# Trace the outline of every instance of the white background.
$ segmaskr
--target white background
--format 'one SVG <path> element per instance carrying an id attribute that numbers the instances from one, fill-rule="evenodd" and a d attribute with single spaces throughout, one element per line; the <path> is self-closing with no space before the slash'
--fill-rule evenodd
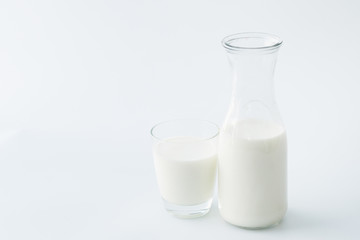
<path id="1" fill-rule="evenodd" d="M 0 240 L 37 239 L 275 239 L 359 239 L 360 209 L 360 92 L 359 62 L 360 56 L 360 4 L 356 1 L 257 1 L 164 1 L 109 1 L 44 1 L 0 1 Z M 177 219 L 164 211 L 157 187 L 151 153 L 150 127 L 157 122 L 178 117 L 189 117 L 207 119 L 222 124 L 230 100 L 231 82 L 227 59 L 220 42 L 225 35 L 245 31 L 258 31 L 276 34 L 285 40 L 279 54 L 275 77 L 277 101 L 288 131 L 289 153 L 289 211 L 283 223 L 275 228 L 259 231 L 248 231 L 227 224 L 220 217 L 215 200 L 211 212 L 203 218 L 188 220 Z"/>

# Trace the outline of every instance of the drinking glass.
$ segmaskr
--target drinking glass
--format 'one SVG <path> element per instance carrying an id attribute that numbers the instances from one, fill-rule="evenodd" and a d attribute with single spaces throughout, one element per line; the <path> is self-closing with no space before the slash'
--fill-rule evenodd
<path id="1" fill-rule="evenodd" d="M 209 212 L 211 205 L 213 196 L 217 165 L 217 144 L 219 129 L 217 125 L 208 121 L 191 119 L 178 119 L 164 122 L 157 124 L 151 130 L 151 134 L 153 138 L 153 156 L 158 186 L 164 203 L 165 209 L 179 217 L 189 218 L 202 216 Z"/>

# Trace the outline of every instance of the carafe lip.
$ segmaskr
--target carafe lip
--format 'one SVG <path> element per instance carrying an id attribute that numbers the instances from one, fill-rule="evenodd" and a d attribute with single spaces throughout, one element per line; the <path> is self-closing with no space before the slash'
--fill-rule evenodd
<path id="1" fill-rule="evenodd" d="M 283 42 L 281 38 L 275 35 L 266 33 L 258 32 L 244 32 L 242 33 L 238 33 L 226 36 L 222 41 L 222 44 L 225 49 L 232 51 L 240 51 L 269 50 L 273 50 L 277 49 L 281 46 Z"/>

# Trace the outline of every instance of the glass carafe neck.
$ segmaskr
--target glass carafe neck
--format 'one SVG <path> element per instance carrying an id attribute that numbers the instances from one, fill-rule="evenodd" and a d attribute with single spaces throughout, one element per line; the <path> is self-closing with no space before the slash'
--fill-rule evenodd
<path id="1" fill-rule="evenodd" d="M 275 100 L 273 79 L 278 50 L 281 45 L 281 40 L 275 36 L 261 33 L 243 33 L 229 36 L 223 40 L 223 45 L 227 51 L 233 75 L 233 89 L 231 106 L 228 117 L 240 119 L 246 119 L 251 118 L 281 121 Z"/>

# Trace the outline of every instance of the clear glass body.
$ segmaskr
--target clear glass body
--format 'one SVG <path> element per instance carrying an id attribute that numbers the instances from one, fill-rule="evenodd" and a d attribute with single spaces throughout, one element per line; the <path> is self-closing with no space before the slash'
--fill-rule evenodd
<path id="1" fill-rule="evenodd" d="M 287 208 L 287 145 L 286 134 L 274 96 L 273 75 L 279 48 L 282 42 L 279 38 L 273 35 L 262 33 L 241 33 L 226 37 L 222 42 L 231 65 L 233 76 L 233 91 L 230 107 L 220 133 L 219 143 L 218 182 L 218 199 L 220 215 L 229 223 L 245 228 L 254 229 L 270 227 L 279 223 L 285 215 Z"/>
<path id="2" fill-rule="evenodd" d="M 207 121 L 188 119 L 179 119 L 165 122 L 158 124 L 152 128 L 151 133 L 153 137 L 153 152 L 154 162 L 159 189 L 165 206 L 165 209 L 177 216 L 186 218 L 197 217 L 204 215 L 210 210 L 213 196 L 216 173 L 217 159 L 217 149 L 219 129 L 216 124 Z"/>

